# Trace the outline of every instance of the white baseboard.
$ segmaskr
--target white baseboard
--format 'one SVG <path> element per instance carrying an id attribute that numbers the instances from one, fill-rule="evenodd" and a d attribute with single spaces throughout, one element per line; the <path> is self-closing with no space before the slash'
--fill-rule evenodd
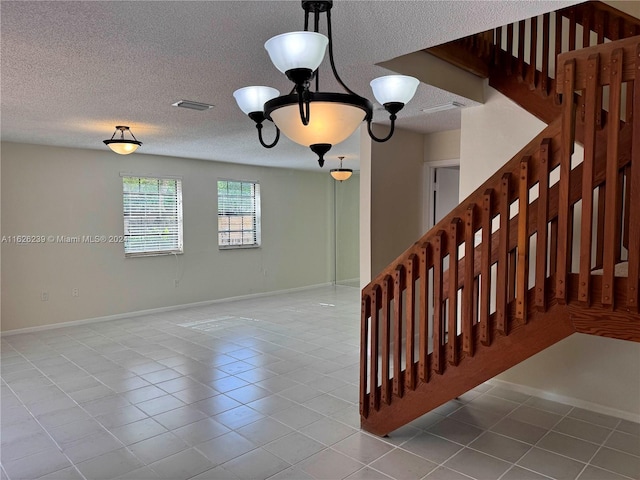
<path id="1" fill-rule="evenodd" d="M 177 310 L 187 308 L 203 306 L 219 303 L 236 301 L 297 292 L 328 286 L 335 286 L 332 282 L 312 285 L 268 292 L 263 292 L 219 299 L 155 308 L 98 317 L 77 320 L 53 324 L 9 330 L 0 332 L 0 337 L 36 332 L 72 326 L 76 326 L 141 316 Z"/>
<path id="2" fill-rule="evenodd" d="M 557 402 L 603 414 L 620 418 L 634 422 L 640 423 L 640 414 L 637 414 L 608 407 L 576 398 L 562 395 L 536 388 L 496 379 L 491 379 L 485 383 L 496 386 L 500 386 L 525 394 Z"/>

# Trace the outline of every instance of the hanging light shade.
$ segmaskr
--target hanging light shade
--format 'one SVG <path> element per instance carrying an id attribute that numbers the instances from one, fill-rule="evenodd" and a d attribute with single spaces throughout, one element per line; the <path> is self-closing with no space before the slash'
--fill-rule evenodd
<path id="1" fill-rule="evenodd" d="M 371 84 L 375 96 L 388 113 L 391 125 L 388 135 L 382 138 L 376 137 L 370 128 L 373 118 L 373 105 L 369 100 L 353 92 L 341 79 L 335 67 L 331 23 L 332 0 L 302 0 L 302 6 L 305 13 L 304 30 L 282 34 L 269 39 L 264 45 L 275 67 L 295 84 L 289 95 L 277 96 L 266 101 L 263 108 L 249 112 L 236 95 L 241 89 L 233 93 L 240 107 L 256 124 L 260 143 L 267 148 L 273 148 L 278 142 L 280 131 L 293 141 L 309 148 L 318 155 L 319 166 L 324 166 L 324 156 L 333 146 L 347 139 L 366 120 L 369 135 L 376 142 L 386 142 L 394 134 L 396 115 L 415 94 L 419 82 L 416 78 L 399 75 L 391 75 L 374 80 Z M 323 59 L 328 49 L 330 67 L 336 81 L 347 93 L 320 92 L 318 69 Z M 276 126 L 275 140 L 270 144 L 266 144 L 261 136 L 264 120 L 271 120 Z M 327 36 L 318 33 L 321 13 L 326 15 Z M 313 15 L 314 32 L 309 31 L 310 15 Z"/>
<path id="2" fill-rule="evenodd" d="M 347 169 L 343 168 L 342 162 L 345 156 L 341 156 L 337 158 L 339 158 L 340 162 L 340 168 L 330 170 L 330 175 L 337 181 L 341 181 L 347 180 L 351 177 L 353 173 L 352 169 Z"/>
<path id="3" fill-rule="evenodd" d="M 128 126 L 116 126 L 114 133 L 111 138 L 103 141 L 111 150 L 118 154 L 125 155 L 135 152 L 142 143 L 136 139 Z M 125 139 L 124 135 L 126 131 L 131 135 L 132 139 Z M 120 134 L 120 138 L 115 138 L 119 130 Z"/>
<path id="4" fill-rule="evenodd" d="M 374 79 L 370 83 L 374 95 L 377 101 L 382 105 L 395 102 L 399 102 L 405 104 L 409 102 L 414 96 L 420 81 L 413 77 L 402 75 L 389 75 Z"/>
<path id="5" fill-rule="evenodd" d="M 316 70 L 324 58 L 328 42 L 328 38 L 324 35 L 315 32 L 303 31 L 285 33 L 273 37 L 266 42 L 264 46 L 268 53 L 272 62 L 277 69 L 285 74 L 289 71 L 295 69 L 307 69 L 312 72 Z"/>
<path id="6" fill-rule="evenodd" d="M 360 125 L 367 115 L 367 105 L 350 103 L 349 95 L 343 94 L 313 94 L 314 101 L 309 103 L 309 122 L 306 126 L 300 121 L 298 99 L 297 95 L 291 95 L 275 99 L 265 104 L 267 114 L 287 137 L 298 144 L 308 147 L 317 144 L 328 144 L 335 145 L 347 139 Z"/>
<path id="7" fill-rule="evenodd" d="M 264 112 L 264 104 L 268 101 L 279 96 L 280 92 L 275 88 L 264 86 L 251 86 L 238 89 L 233 94 L 239 107 L 247 116 L 253 112 Z"/>

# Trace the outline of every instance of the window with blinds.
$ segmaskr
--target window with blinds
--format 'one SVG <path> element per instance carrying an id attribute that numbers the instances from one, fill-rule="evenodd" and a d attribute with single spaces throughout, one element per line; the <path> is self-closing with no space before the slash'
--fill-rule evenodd
<path id="1" fill-rule="evenodd" d="M 240 248 L 259 247 L 261 242 L 260 233 L 260 185 L 256 182 L 225 180 L 218 180 L 218 242 L 219 248 Z"/>
<path id="2" fill-rule="evenodd" d="M 166 178 L 123 177 L 124 246 L 126 256 L 157 255 L 183 253 L 183 224 L 181 180 Z"/>

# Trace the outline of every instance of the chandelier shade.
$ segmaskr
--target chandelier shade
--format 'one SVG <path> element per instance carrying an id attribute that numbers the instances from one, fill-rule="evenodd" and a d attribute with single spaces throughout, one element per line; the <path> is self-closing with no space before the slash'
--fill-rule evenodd
<path id="1" fill-rule="evenodd" d="M 121 155 L 127 155 L 135 152 L 142 143 L 136 139 L 128 126 L 116 126 L 114 133 L 110 139 L 102 141 L 114 152 Z M 128 131 L 132 138 L 131 140 L 124 138 L 124 133 Z M 117 132 L 120 132 L 120 138 L 116 138 Z"/>
<path id="2" fill-rule="evenodd" d="M 390 103 L 398 103 L 407 104 L 413 98 L 420 81 L 413 77 L 402 75 L 389 75 L 374 79 L 370 83 L 373 93 L 377 101 L 382 105 Z"/>
<path id="3" fill-rule="evenodd" d="M 306 31 L 297 31 L 283 34 L 273 37 L 266 42 L 264 46 L 267 51 L 274 66 L 281 72 L 286 74 L 288 71 L 298 69 L 306 69 L 312 72 L 318 68 L 324 58 L 327 45 L 329 40 L 326 36 L 319 33 Z"/>
<path id="4" fill-rule="evenodd" d="M 298 98 L 296 94 L 280 97 L 265 103 L 265 115 L 272 120 L 275 124 L 290 140 L 307 147 L 317 144 L 328 144 L 335 145 L 347 139 L 360 125 L 366 117 L 371 104 L 364 98 L 346 94 L 330 93 L 311 93 L 312 100 L 309 104 L 309 124 L 304 126 L 300 120 Z"/>
<path id="5" fill-rule="evenodd" d="M 343 182 L 343 181 L 347 180 L 351 177 L 353 173 L 352 169 L 343 168 L 342 161 L 343 163 L 344 156 L 339 156 L 340 163 L 340 167 L 336 169 L 330 169 L 330 175 L 337 181 Z"/>
<path id="6" fill-rule="evenodd" d="M 275 88 L 264 86 L 251 86 L 238 89 L 233 94 L 240 109 L 247 115 L 254 112 L 262 112 L 264 109 L 264 104 L 270 100 L 279 96 L 280 92 Z"/>

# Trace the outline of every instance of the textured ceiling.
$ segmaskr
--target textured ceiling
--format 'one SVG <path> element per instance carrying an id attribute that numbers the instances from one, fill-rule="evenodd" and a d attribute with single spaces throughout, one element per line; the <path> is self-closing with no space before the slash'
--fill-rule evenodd
<path id="1" fill-rule="evenodd" d="M 271 64 L 262 44 L 273 35 L 302 28 L 303 12 L 298 1 L 73 1 L 1 1 L 1 140 L 8 141 L 105 150 L 102 140 L 111 136 L 115 125 L 129 125 L 143 145 L 137 154 L 153 154 L 260 165 L 318 169 L 312 153 L 284 138 L 270 151 L 258 145 L 254 123 L 238 109 L 232 96 L 234 89 L 253 84 L 270 85 L 288 93 L 291 84 Z M 336 63 L 340 74 L 351 89 L 372 99 L 368 84 L 371 79 L 391 72 L 374 64 L 513 21 L 563 7 L 577 1 L 336 1 L 332 12 Z M 400 114 L 399 127 L 426 133 L 459 127 L 460 111 L 426 115 L 420 110 L 454 100 L 473 106 L 471 101 L 422 83 L 413 101 Z M 329 160 L 345 154 L 345 167 L 357 168 L 359 144 L 357 136 L 331 149 Z M 182 98 L 216 105 L 204 113 L 170 106 Z M 321 67 L 322 90 L 338 90 L 329 80 L 328 66 Z M 265 140 L 270 141 L 273 130 L 270 124 L 264 128 Z M 377 112 L 376 120 L 384 121 L 384 112 Z"/>

